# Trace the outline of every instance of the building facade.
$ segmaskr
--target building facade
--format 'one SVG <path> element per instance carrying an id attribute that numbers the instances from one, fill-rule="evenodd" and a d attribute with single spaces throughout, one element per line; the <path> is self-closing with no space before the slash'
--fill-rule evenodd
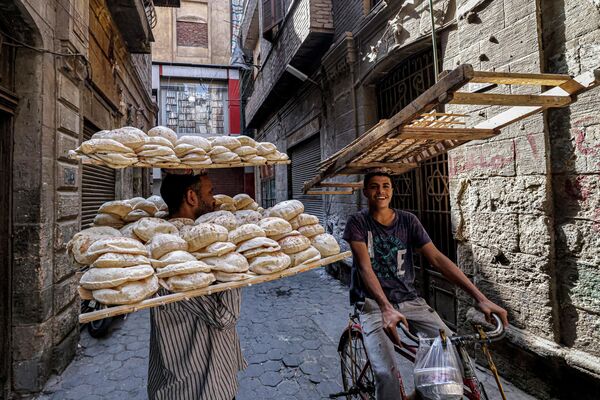
<path id="1" fill-rule="evenodd" d="M 569 107 L 544 112 L 503 129 L 501 134 L 489 140 L 470 142 L 395 178 L 394 206 L 414 212 L 421 219 L 435 244 L 457 264 L 489 298 L 508 309 L 511 323 L 506 340 L 495 349 L 501 373 L 525 390 L 542 398 L 595 398 L 600 386 L 598 267 L 600 188 L 598 90 L 583 94 Z M 360 195 L 305 197 L 301 192 L 302 183 L 315 175 L 318 162 L 330 156 L 383 119 L 394 115 L 435 82 L 429 1 L 309 0 L 246 1 L 241 33 L 242 48 L 253 69 L 244 78 L 242 97 L 247 131 L 253 131 L 258 140 L 270 140 L 289 153 L 292 165 L 263 168 L 255 180 L 262 206 L 293 197 L 304 201 L 309 212 L 318 213 L 328 232 L 340 238 L 348 215 L 366 205 Z M 477 70 L 491 71 L 563 73 L 575 75 L 600 67 L 600 10 L 596 2 L 568 0 L 455 1 L 435 0 L 433 13 L 440 71 L 468 62 Z M 465 330 L 476 315 L 471 300 L 448 283 L 422 260 L 416 259 L 418 283 L 421 293 L 451 327 Z M 498 111 L 495 107 L 447 106 L 445 111 L 469 114 L 467 124 L 473 125 Z M 472 87 L 490 93 L 507 93 L 508 87 Z M 349 263 L 332 267 L 332 273 L 347 275 Z M 360 175 L 337 178 L 348 183 L 361 180 Z M 532 87 L 528 93 L 539 93 L 540 87 Z"/>
<path id="2" fill-rule="evenodd" d="M 239 69 L 230 65 L 232 44 L 231 40 L 232 20 L 232 9 L 229 1 L 212 0 L 208 1 L 182 0 L 178 8 L 157 8 L 157 23 L 154 33 L 156 40 L 153 44 L 152 67 L 152 87 L 159 105 L 158 123 L 174 130 L 179 135 L 197 135 L 208 136 L 240 134 L 240 88 Z M 254 196 L 253 175 L 252 170 L 236 169 L 226 172 L 215 170 L 208 172 L 216 184 L 215 193 L 233 195 L 244 192 Z M 154 170 L 155 192 L 158 192 L 160 185 L 160 170 Z"/>
<path id="3" fill-rule="evenodd" d="M 27 397 L 40 390 L 50 374 L 62 371 L 75 354 L 79 337 L 78 315 L 81 303 L 76 291 L 78 266 L 67 256 L 66 244 L 75 233 L 90 223 L 89 217 L 104 200 L 150 194 L 150 175 L 137 169 L 116 172 L 112 170 L 85 166 L 68 158 L 68 153 L 96 131 L 130 125 L 146 130 L 153 126 L 155 110 L 151 97 L 150 27 L 152 8 L 144 1 L 108 2 L 104 0 L 50 1 L 9 0 L 0 3 L 0 127 L 1 131 L 0 160 L 1 221 L 0 270 L 1 291 L 0 312 L 0 399 Z"/>

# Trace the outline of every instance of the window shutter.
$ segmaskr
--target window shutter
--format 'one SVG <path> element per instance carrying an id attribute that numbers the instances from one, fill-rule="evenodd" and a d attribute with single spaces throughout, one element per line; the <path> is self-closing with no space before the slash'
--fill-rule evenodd
<path id="1" fill-rule="evenodd" d="M 263 37 L 268 40 L 272 40 L 276 31 L 277 27 L 284 17 L 284 7 L 283 0 L 262 0 L 263 12 Z"/>

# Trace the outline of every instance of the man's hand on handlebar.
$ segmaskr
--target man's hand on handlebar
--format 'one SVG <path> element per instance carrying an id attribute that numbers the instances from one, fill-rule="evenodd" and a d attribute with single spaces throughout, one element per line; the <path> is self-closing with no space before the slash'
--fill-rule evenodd
<path id="1" fill-rule="evenodd" d="M 383 328 L 385 332 L 395 345 L 402 347 L 399 335 L 397 329 L 398 323 L 403 323 L 408 331 L 408 323 L 404 315 L 398 311 L 390 305 L 390 306 L 385 308 L 382 312 L 382 318 Z"/>
<path id="2" fill-rule="evenodd" d="M 501 307 L 497 305 L 488 299 L 486 299 L 478 303 L 478 307 L 485 315 L 486 320 L 491 323 L 493 322 L 491 315 L 493 313 L 497 314 L 500 318 L 505 328 L 509 326 L 507 315 L 507 311 Z"/>

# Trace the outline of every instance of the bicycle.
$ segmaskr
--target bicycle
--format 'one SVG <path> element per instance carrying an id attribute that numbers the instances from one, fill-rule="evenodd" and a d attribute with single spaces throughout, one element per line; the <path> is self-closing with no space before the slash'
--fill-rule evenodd
<path id="1" fill-rule="evenodd" d="M 359 321 L 358 312 L 355 308 L 354 313 L 350 315 L 350 323 L 341 335 L 338 347 L 338 351 L 340 355 L 342 379 L 344 391 L 339 393 L 331 394 L 330 398 L 346 397 L 346 399 L 375 400 L 375 390 L 374 375 L 364 346 L 362 328 Z M 484 332 L 480 325 L 475 325 L 476 333 L 446 338 L 455 345 L 463 365 L 463 376 L 464 396 L 470 400 L 489 400 L 483 386 L 479 381 L 475 373 L 474 364 L 468 355 L 464 346 L 469 343 L 480 343 L 490 365 L 503 399 L 505 398 L 499 378 L 487 347 L 489 343 L 500 340 L 504 337 L 504 327 L 498 315 L 492 314 L 496 323 L 495 330 L 488 332 Z M 419 338 L 407 330 L 404 325 L 400 324 L 401 329 L 408 338 L 416 343 L 416 345 L 401 341 L 402 347 L 394 345 L 395 352 L 414 363 L 419 341 Z M 397 376 L 400 381 L 400 400 L 408 400 L 401 377 Z M 431 344 L 434 338 L 429 338 L 424 341 Z"/>

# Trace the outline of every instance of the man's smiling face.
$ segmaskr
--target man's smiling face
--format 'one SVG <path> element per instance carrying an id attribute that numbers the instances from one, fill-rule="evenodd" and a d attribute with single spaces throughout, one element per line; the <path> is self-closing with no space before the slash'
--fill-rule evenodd
<path id="1" fill-rule="evenodd" d="M 368 200 L 369 208 L 373 208 L 377 209 L 388 208 L 392 198 L 393 190 L 391 179 L 387 176 L 374 176 L 369 179 L 366 187 L 363 189 L 363 193 Z"/>

